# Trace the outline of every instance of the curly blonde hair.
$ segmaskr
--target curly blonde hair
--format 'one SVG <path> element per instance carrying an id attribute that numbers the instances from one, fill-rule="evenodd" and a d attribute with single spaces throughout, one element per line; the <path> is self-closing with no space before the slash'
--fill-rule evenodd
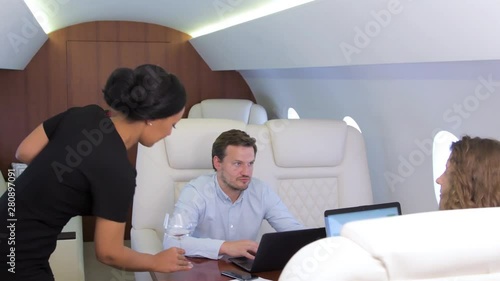
<path id="1" fill-rule="evenodd" d="M 496 207 L 500 206 L 500 142 L 496 140 L 476 137 L 465 136 L 460 140 L 451 144 L 451 153 L 449 158 L 447 171 L 448 175 L 448 188 L 443 191 L 440 204 L 440 209 L 457 209 L 487 207 Z"/>

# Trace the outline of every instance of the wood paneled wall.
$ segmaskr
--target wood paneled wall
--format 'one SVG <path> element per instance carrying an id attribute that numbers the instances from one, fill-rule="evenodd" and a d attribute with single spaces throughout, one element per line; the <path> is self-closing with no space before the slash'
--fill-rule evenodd
<path id="1" fill-rule="evenodd" d="M 0 119 L 0 169 L 5 176 L 11 162 L 15 161 L 14 153 L 21 140 L 39 124 L 51 116 L 65 110 L 69 107 L 94 103 L 105 105 L 101 92 L 107 77 L 115 67 L 133 67 L 146 63 L 156 64 L 177 75 L 184 85 L 188 95 L 186 114 L 193 104 L 209 98 L 241 98 L 256 101 L 250 89 L 238 72 L 232 71 L 215 72 L 211 70 L 188 41 L 190 37 L 184 33 L 165 27 L 151 24 L 134 22 L 107 21 L 85 23 L 72 26 L 51 33 L 47 41 L 23 71 L 7 70 L 0 70 L 0 111 L 3 115 Z M 93 219 L 84 218 L 84 241 L 93 240 Z M 136 150 L 130 152 L 130 160 L 135 163 Z M 130 224 L 127 228 L 127 239 L 129 231 Z"/>

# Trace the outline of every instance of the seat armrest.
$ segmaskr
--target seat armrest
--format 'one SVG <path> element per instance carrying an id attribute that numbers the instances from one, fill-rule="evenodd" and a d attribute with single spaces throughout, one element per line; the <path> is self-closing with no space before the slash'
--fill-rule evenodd
<path id="1" fill-rule="evenodd" d="M 57 240 L 67 240 L 76 239 L 76 232 L 72 231 L 70 232 L 62 232 L 57 236 Z"/>
<path id="2" fill-rule="evenodd" d="M 137 229 L 131 228 L 131 248 L 136 251 L 143 253 L 151 254 L 155 254 L 163 250 L 163 244 L 159 237 L 157 233 L 154 229 Z M 135 281 L 153 281 L 152 275 L 148 272 L 135 272 Z"/>
<path id="3" fill-rule="evenodd" d="M 79 281 L 85 281 L 83 245 L 82 228 L 82 220 L 81 216 L 77 216 L 70 219 L 57 237 L 57 245 L 49 260 L 54 276 L 56 280 Z"/>

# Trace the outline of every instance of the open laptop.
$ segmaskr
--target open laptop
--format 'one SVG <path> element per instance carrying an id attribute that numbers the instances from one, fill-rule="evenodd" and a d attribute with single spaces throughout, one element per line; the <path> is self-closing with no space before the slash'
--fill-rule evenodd
<path id="1" fill-rule="evenodd" d="M 325 218 L 326 237 L 339 236 L 342 227 L 345 223 L 353 221 L 394 216 L 401 215 L 401 207 L 399 202 L 390 202 L 381 204 L 367 205 L 329 210 L 326 210 L 324 214 Z"/>
<path id="2" fill-rule="evenodd" d="M 291 257 L 300 249 L 304 246 L 319 239 L 326 237 L 325 228 L 317 228 L 291 231 L 267 233 L 262 236 L 254 261 L 244 257 L 230 258 L 229 260 L 246 271 L 251 272 L 259 272 L 277 270 L 282 270 Z"/>

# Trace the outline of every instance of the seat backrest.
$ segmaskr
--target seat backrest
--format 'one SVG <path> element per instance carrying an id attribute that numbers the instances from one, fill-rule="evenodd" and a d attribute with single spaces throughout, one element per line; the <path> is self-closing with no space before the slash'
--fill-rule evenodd
<path id="1" fill-rule="evenodd" d="M 247 132 L 257 139 L 258 152 L 254 169 L 254 176 L 268 182 L 275 190 L 293 214 L 305 225 L 309 227 L 324 227 L 324 210 L 368 204 L 373 203 L 372 193 L 364 141 L 360 132 L 349 126 L 343 121 L 327 119 L 318 120 L 312 119 L 300 119 L 296 120 L 282 119 L 275 119 L 267 122 L 263 126 L 247 125 Z"/>
<path id="2" fill-rule="evenodd" d="M 248 124 L 264 124 L 268 119 L 267 113 L 263 106 L 256 104 L 249 100 L 239 99 L 208 99 L 202 101 L 199 103 L 192 106 L 188 114 L 188 118 L 216 118 L 238 120 Z"/>
<path id="3" fill-rule="evenodd" d="M 311 227 L 324 226 L 323 213 L 325 209 L 369 204 L 373 202 L 364 142 L 359 131 L 346 125 L 343 121 L 329 120 L 271 120 L 262 125 L 248 125 L 240 121 L 224 119 L 188 119 L 180 120 L 169 137 L 150 148 L 139 146 L 137 158 L 137 185 L 134 199 L 132 225 L 134 229 L 155 229 L 160 238 L 163 234 L 162 222 L 166 212 L 172 212 L 180 190 L 188 181 L 200 175 L 212 172 L 211 153 L 212 143 L 220 133 L 234 128 L 246 131 L 257 140 L 258 151 L 254 168 L 254 177 L 264 180 L 277 192 L 293 214 L 304 224 Z M 260 233 L 272 231 L 266 221 Z"/>

